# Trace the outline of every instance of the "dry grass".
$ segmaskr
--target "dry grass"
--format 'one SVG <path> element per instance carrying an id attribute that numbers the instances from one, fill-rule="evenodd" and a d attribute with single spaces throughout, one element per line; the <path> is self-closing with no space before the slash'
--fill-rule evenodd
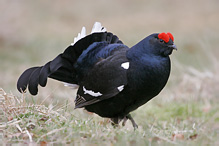
<path id="1" fill-rule="evenodd" d="M 67 120 L 61 114 L 56 111 L 52 110 L 52 107 L 47 107 L 44 105 L 39 105 L 32 103 L 27 103 L 24 94 L 22 97 L 18 98 L 12 94 L 8 94 L 2 89 L 0 89 L 0 97 L 1 101 L 0 104 L 2 111 L 2 120 L 5 121 L 0 124 L 0 127 L 4 134 L 4 137 L 10 141 L 12 141 L 16 139 L 15 141 L 21 141 L 27 139 L 30 141 L 28 142 L 33 142 L 33 137 L 32 139 L 33 134 L 28 132 L 36 127 L 36 123 L 34 122 L 35 118 L 39 120 L 39 121 L 43 121 L 52 120 L 48 117 L 52 117 L 55 116 L 55 117 L 60 119 L 61 120 Z M 35 117 L 33 119 L 33 116 L 37 116 Z"/>
<path id="2" fill-rule="evenodd" d="M 185 145 L 218 145 L 219 117 L 218 113 L 219 109 L 219 75 L 218 52 L 219 29 L 218 25 L 219 21 L 219 0 L 210 0 L 176 1 L 168 0 L 164 1 L 140 0 L 134 1 L 128 0 L 114 1 L 100 1 L 98 0 L 88 1 L 65 1 L 29 1 L 9 2 L 6 0 L 1 0 L 0 5 L 1 12 L 0 16 L 0 76 L 1 78 L 0 85 L 0 108 L 0 143 L 57 144 L 69 144 L 84 145 L 88 144 L 99 145 L 151 145 L 155 144 L 166 145 L 178 144 Z M 174 36 L 178 51 L 171 54 L 172 66 L 172 72 L 167 87 L 163 90 L 161 94 L 148 103 L 132 113 L 140 127 L 137 131 L 133 131 L 130 122 L 125 127 L 113 128 L 108 120 L 104 120 L 96 115 L 88 113 L 82 110 L 73 110 L 74 104 L 75 91 L 65 88 L 57 82 L 50 80 L 46 88 L 40 88 L 38 97 L 33 97 L 28 94 L 19 94 L 15 86 L 17 79 L 26 68 L 37 65 L 41 65 L 50 60 L 63 51 L 85 23 L 89 30 L 95 21 L 100 21 L 110 31 L 118 35 L 122 41 L 130 47 L 147 35 L 154 32 L 165 32 L 170 31 Z"/>

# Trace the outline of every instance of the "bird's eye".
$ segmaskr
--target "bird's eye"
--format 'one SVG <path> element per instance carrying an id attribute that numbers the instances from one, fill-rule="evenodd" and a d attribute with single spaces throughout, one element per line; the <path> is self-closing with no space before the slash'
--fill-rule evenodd
<path id="1" fill-rule="evenodd" d="M 159 39 L 161 40 L 159 41 L 163 43 L 165 41 L 163 39 Z"/>

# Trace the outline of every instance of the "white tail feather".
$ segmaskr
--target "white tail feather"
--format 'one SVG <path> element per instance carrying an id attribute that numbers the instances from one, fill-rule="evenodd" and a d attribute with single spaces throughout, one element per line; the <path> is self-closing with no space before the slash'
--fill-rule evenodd
<path id="1" fill-rule="evenodd" d="M 72 84 L 64 82 L 64 86 L 65 86 L 69 87 L 73 89 L 76 89 L 80 86 L 76 84 Z"/>
<path id="2" fill-rule="evenodd" d="M 84 38 L 86 35 L 86 28 L 84 27 L 82 27 L 81 34 L 81 38 Z"/>
<path id="3" fill-rule="evenodd" d="M 103 27 L 100 22 L 95 22 L 91 32 L 91 34 L 94 33 L 106 32 L 106 28 Z M 84 27 L 82 27 L 81 33 L 78 33 L 78 36 L 74 38 L 74 42 L 70 44 L 72 45 L 70 46 L 72 46 L 78 41 L 86 36 L 86 28 Z"/>
<path id="4" fill-rule="evenodd" d="M 95 22 L 95 23 L 92 29 L 91 33 L 105 32 L 106 30 L 101 24 L 100 22 Z"/>

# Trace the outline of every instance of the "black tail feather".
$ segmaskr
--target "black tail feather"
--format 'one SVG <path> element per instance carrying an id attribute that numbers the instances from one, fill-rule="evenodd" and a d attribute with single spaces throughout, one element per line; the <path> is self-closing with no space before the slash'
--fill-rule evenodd
<path id="1" fill-rule="evenodd" d="M 69 46 L 64 52 L 62 56 L 70 61 L 75 63 L 78 58 L 82 53 L 85 50 L 93 43 L 96 42 L 100 42 L 105 41 L 109 43 L 109 44 L 118 43 L 122 44 L 122 40 L 121 42 L 118 37 L 109 32 L 105 32 L 103 33 L 94 33 L 89 35 L 84 38 L 83 38 L 77 42 L 72 46 Z"/>
<path id="2" fill-rule="evenodd" d="M 49 74 L 50 74 L 51 70 L 50 72 L 50 65 L 51 61 L 47 63 L 45 63 L 47 64 L 43 66 L 40 72 L 39 79 L 39 84 L 43 87 L 45 87 L 47 83 L 47 79 Z"/>
<path id="3" fill-rule="evenodd" d="M 55 59 L 45 64 L 44 66 L 40 67 L 33 67 L 28 69 L 22 74 L 18 80 L 17 85 L 17 89 L 21 92 L 27 91 L 26 90 L 27 86 L 29 90 L 29 91 L 32 95 L 36 95 L 38 91 L 38 84 L 43 87 L 45 87 L 47 83 L 47 78 L 49 77 L 54 79 L 57 80 L 68 83 L 77 84 L 77 80 L 76 71 L 74 68 L 74 65 L 77 60 L 84 50 L 86 50 L 92 43 L 97 42 L 105 41 L 109 43 L 109 44 L 118 43 L 122 43 L 117 36 L 116 36 L 111 33 L 105 32 L 101 32 L 103 33 L 93 33 L 83 38 L 77 42 L 72 46 L 69 46 L 63 53 L 58 55 Z"/>
<path id="4" fill-rule="evenodd" d="M 39 68 L 40 67 L 33 67 L 31 68 L 30 68 L 24 71 L 22 74 L 19 78 L 17 84 L 17 89 L 21 92 L 25 92 L 27 87 L 29 83 L 29 78 L 30 80 L 31 75 L 35 70 Z"/>
<path id="5" fill-rule="evenodd" d="M 30 76 L 28 87 L 29 91 L 32 95 L 36 95 L 38 92 L 39 77 L 39 74 L 42 68 L 43 67 L 38 67 L 40 68 L 35 69 Z"/>
<path id="6" fill-rule="evenodd" d="M 74 83 L 76 82 L 75 77 L 76 79 L 75 73 L 73 73 L 73 66 L 70 62 L 63 58 L 62 57 L 60 53 L 54 60 L 47 63 L 44 66 L 40 67 L 35 67 L 28 69 L 22 74 L 18 80 L 17 85 L 17 87 L 20 92 L 24 92 L 28 86 L 29 91 L 32 95 L 36 95 L 38 91 L 38 84 L 43 87 L 45 87 L 47 83 L 47 79 L 48 77 L 61 81 L 69 83 Z"/>

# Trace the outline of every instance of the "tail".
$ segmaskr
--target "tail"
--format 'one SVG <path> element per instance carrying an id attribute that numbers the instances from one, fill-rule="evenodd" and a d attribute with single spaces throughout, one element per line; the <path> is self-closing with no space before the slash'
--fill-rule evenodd
<path id="1" fill-rule="evenodd" d="M 117 36 L 109 32 L 106 32 L 106 29 L 98 22 L 96 22 L 93 27 L 91 34 L 86 36 L 86 30 L 83 26 L 82 30 L 74 40 L 74 42 L 62 53 L 57 56 L 54 60 L 50 61 L 43 66 L 35 67 L 30 68 L 23 72 L 23 73 L 19 78 L 17 84 L 17 89 L 21 92 L 25 92 L 27 88 L 32 95 L 36 95 L 38 92 L 38 85 L 45 87 L 47 83 L 47 77 L 64 82 L 68 84 L 78 84 L 76 70 L 74 69 L 74 65 L 79 57 L 85 49 L 86 50 L 92 43 L 105 41 L 109 43 L 109 44 L 118 43 L 122 43 Z"/>

